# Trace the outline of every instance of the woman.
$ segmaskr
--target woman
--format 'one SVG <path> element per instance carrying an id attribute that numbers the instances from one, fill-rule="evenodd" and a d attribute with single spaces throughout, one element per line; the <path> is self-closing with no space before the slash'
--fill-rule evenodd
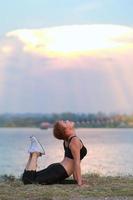
<path id="1" fill-rule="evenodd" d="M 60 163 L 56 163 L 52 164 L 45 169 L 44 169 L 40 171 L 36 171 L 37 167 L 37 163 L 38 157 L 43 155 L 45 154 L 44 150 L 42 146 L 37 139 L 33 136 L 31 138 L 31 145 L 29 149 L 30 156 L 24 172 L 23 175 L 22 179 L 24 184 L 38 183 L 41 184 L 49 184 L 58 183 L 63 180 L 72 175 L 73 174 L 74 179 L 80 187 L 83 183 L 81 174 L 81 170 L 80 163 L 87 153 L 87 149 L 86 148 L 83 144 L 82 142 L 76 135 L 74 127 L 74 123 L 69 121 L 59 121 L 55 123 L 53 132 L 54 136 L 58 139 L 64 140 L 64 149 L 65 153 L 64 158 Z"/>

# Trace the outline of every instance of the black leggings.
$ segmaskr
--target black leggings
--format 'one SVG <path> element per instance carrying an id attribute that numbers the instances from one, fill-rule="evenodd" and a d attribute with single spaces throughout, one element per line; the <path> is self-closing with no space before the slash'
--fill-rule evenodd
<path id="1" fill-rule="evenodd" d="M 49 184 L 60 183 L 60 182 L 68 177 L 68 175 L 64 167 L 59 163 L 55 163 L 48 166 L 48 167 L 42 170 L 37 172 L 35 171 L 33 171 L 25 170 L 22 177 L 22 180 L 24 184 L 31 184 L 35 183 L 44 184 Z"/>

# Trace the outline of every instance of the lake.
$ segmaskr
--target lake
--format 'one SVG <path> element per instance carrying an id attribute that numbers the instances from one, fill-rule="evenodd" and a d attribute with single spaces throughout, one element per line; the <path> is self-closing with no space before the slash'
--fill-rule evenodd
<path id="1" fill-rule="evenodd" d="M 120 175 L 124 176 L 127 175 L 133 175 L 133 129 L 76 129 L 77 134 L 83 141 L 88 150 L 88 154 L 83 160 L 81 164 L 82 166 L 82 173 L 98 173 L 102 175 L 113 175 L 111 176 Z M 24 169 L 28 156 L 27 151 L 30 143 L 29 136 L 32 135 L 36 135 L 43 145 L 46 152 L 46 156 L 42 156 L 39 160 L 39 164 L 38 169 L 41 169 L 45 167 L 54 162 L 60 162 L 62 159 L 64 154 L 63 145 L 62 146 L 63 141 L 55 139 L 52 134 L 52 129 L 44 130 L 33 128 L 1 128 L 0 131 L 0 175 L 7 174 L 11 174 L 16 176 L 20 176 Z"/>

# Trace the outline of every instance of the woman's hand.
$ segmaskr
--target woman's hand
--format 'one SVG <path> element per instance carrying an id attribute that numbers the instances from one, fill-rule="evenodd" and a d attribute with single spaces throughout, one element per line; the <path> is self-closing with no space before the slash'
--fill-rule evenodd
<path id="1" fill-rule="evenodd" d="M 77 185 L 80 187 L 90 187 L 90 186 L 86 180 L 82 180 L 82 182 Z"/>

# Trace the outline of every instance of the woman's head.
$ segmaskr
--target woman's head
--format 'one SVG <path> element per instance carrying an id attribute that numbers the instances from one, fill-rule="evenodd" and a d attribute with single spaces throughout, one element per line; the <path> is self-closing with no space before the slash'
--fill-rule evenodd
<path id="1" fill-rule="evenodd" d="M 66 121 L 61 120 L 63 121 L 58 121 L 55 123 L 53 133 L 56 138 L 59 139 L 67 140 L 69 136 L 73 133 L 74 127 L 74 122 Z"/>

